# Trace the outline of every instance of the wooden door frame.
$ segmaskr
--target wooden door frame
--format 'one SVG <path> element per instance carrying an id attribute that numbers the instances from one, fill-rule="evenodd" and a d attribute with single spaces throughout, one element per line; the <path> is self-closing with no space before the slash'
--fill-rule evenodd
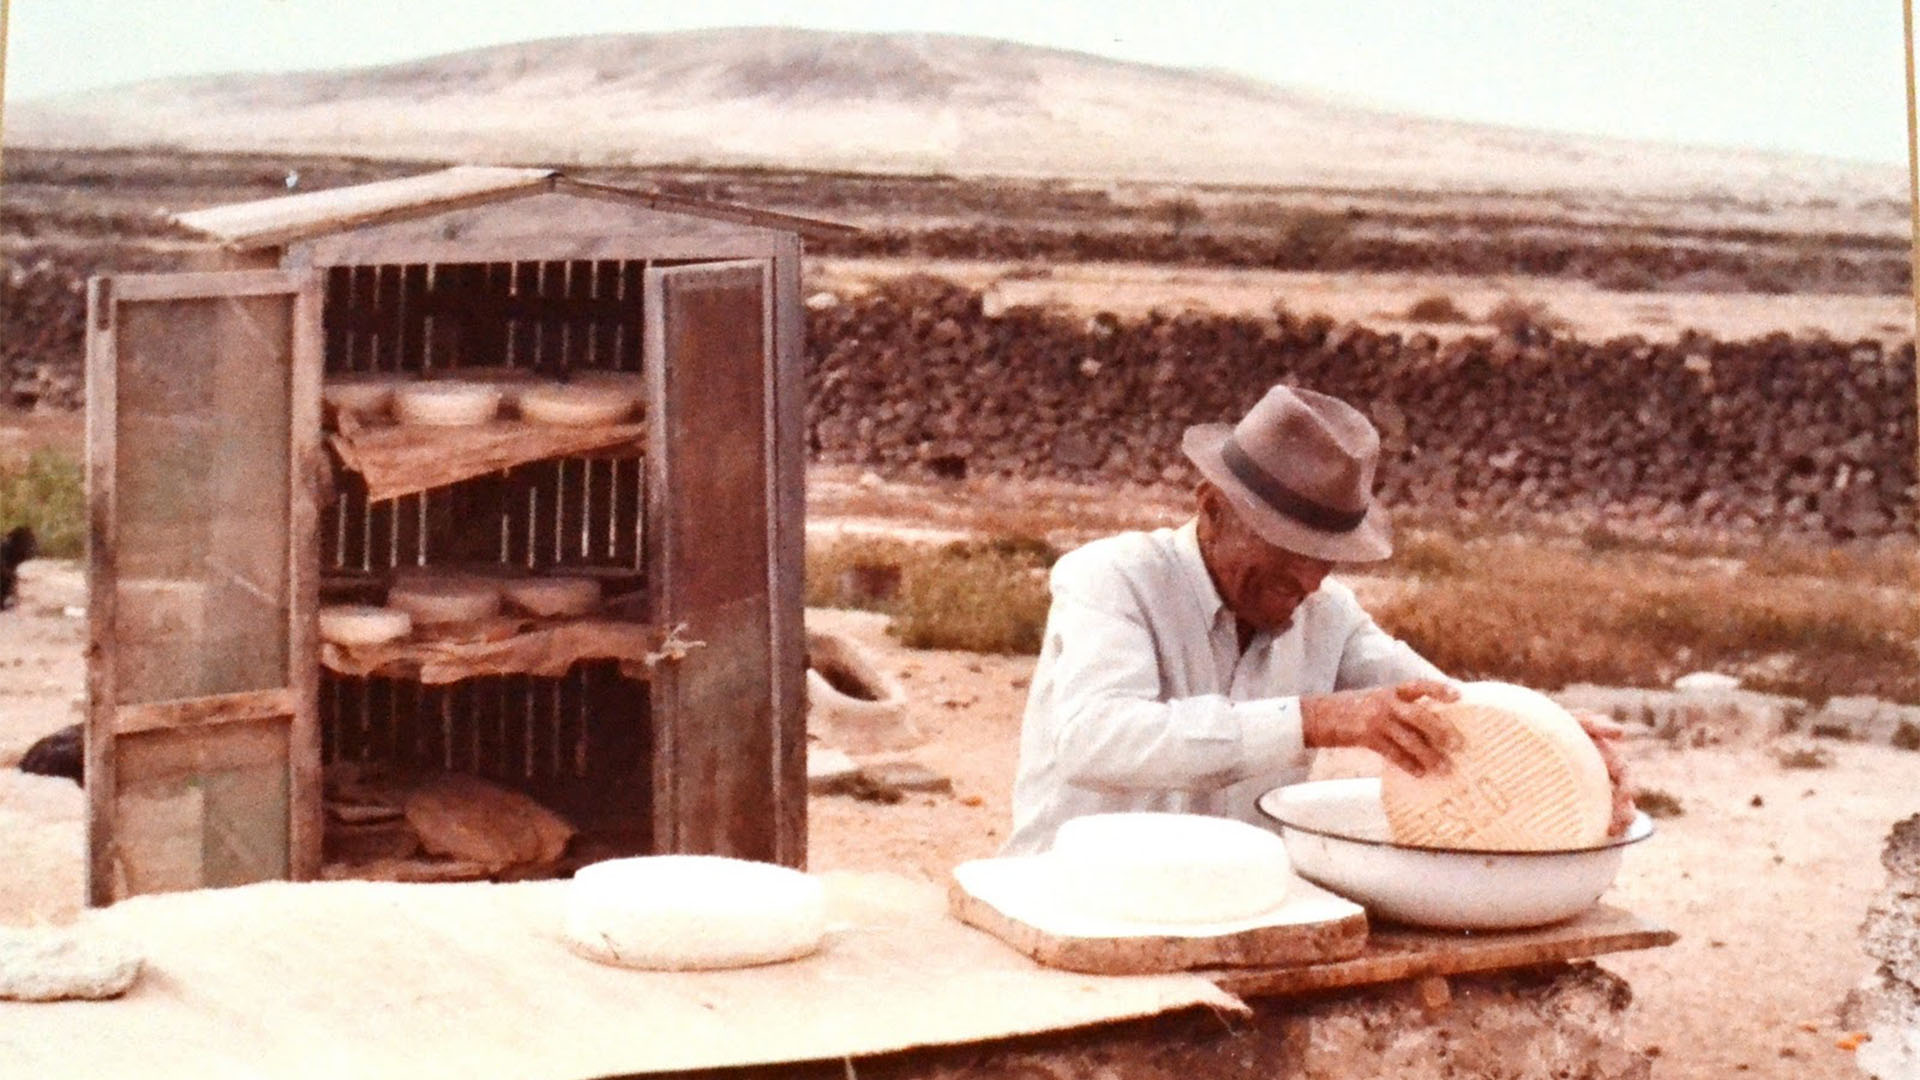
<path id="1" fill-rule="evenodd" d="M 101 907 L 116 899 L 114 817 L 118 789 L 114 746 L 117 735 L 156 730 L 187 730 L 288 715 L 289 871 L 295 881 L 317 877 L 321 858 L 322 815 L 317 696 L 318 492 L 327 466 L 320 433 L 321 315 L 323 292 L 319 275 L 310 271 L 248 270 L 241 271 L 97 277 L 90 282 L 87 321 L 87 420 L 89 625 L 85 754 L 87 801 L 86 902 Z M 290 304 L 289 486 L 287 571 L 288 647 L 286 686 L 269 690 L 121 707 L 117 701 L 115 642 L 118 528 L 115 474 L 117 458 L 119 305 L 124 302 L 235 298 L 286 295 Z"/>

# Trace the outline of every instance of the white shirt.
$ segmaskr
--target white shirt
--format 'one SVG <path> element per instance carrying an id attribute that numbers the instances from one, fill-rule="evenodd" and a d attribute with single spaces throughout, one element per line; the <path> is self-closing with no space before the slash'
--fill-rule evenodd
<path id="1" fill-rule="evenodd" d="M 1122 534 L 1091 543 L 1060 558 L 1051 572 L 1052 604 L 1023 722 L 1019 767 L 1013 794 L 1014 828 L 1002 854 L 1028 854 L 1046 850 L 1062 822 L 1087 813 L 1146 810 L 1210 814 L 1259 822 L 1254 800 L 1275 786 L 1304 780 L 1309 762 L 1302 735 L 1299 696 L 1445 676 L 1408 646 L 1382 631 L 1359 605 L 1350 589 L 1330 579 L 1302 602 L 1285 631 L 1257 633 L 1242 653 L 1236 625 L 1204 566 L 1192 521 L 1180 528 Z"/>

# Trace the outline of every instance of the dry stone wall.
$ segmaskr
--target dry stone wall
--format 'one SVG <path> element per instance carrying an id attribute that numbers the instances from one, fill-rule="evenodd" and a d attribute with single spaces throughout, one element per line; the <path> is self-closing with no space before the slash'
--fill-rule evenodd
<path id="1" fill-rule="evenodd" d="M 1273 383 L 1286 382 L 1339 396 L 1368 412 L 1384 435 L 1381 493 L 1392 504 L 1506 519 L 1553 519 L 1581 528 L 1801 533 L 1843 538 L 1912 534 L 1915 524 L 1915 399 L 1913 347 L 1786 336 L 1729 342 L 1689 333 L 1676 342 L 1575 340 L 1524 318 L 1502 330 L 1447 343 L 1281 312 L 1263 318 L 1184 312 L 1129 320 L 1026 307 L 989 315 L 979 293 L 938 280 L 915 277 L 851 300 L 810 301 L 808 368 L 810 438 L 817 459 L 878 469 L 1185 486 L 1193 478 L 1177 447 L 1186 425 L 1236 419 Z"/>

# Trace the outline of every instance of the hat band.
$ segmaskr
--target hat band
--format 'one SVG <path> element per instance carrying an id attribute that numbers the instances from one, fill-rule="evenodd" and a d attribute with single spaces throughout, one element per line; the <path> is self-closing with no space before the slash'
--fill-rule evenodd
<path id="1" fill-rule="evenodd" d="M 1346 533 L 1358 528 L 1367 516 L 1368 510 L 1345 511 L 1323 505 L 1295 491 L 1263 469 L 1242 448 L 1230 433 L 1221 446 L 1221 458 L 1232 475 L 1272 508 L 1293 519 L 1323 532 Z"/>

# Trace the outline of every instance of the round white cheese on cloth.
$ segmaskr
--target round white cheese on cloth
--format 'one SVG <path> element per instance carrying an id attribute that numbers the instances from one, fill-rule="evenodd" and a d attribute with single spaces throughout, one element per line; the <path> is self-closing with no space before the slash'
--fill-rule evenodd
<path id="1" fill-rule="evenodd" d="M 345 646 L 360 646 L 386 643 L 406 636 L 412 629 L 412 617 L 405 611 L 392 608 L 361 605 L 328 605 L 318 610 L 318 630 L 323 641 Z"/>
<path id="2" fill-rule="evenodd" d="M 1417 777 L 1390 765 L 1382 777 L 1382 800 L 1394 842 L 1406 845 L 1508 851 L 1548 851 L 1589 847 L 1605 841 L 1612 812 L 1612 788 L 1603 757 L 1573 716 L 1542 693 L 1510 684 L 1483 682 L 1462 685 L 1458 702 L 1435 705 L 1436 711 L 1459 731 L 1464 745 L 1449 756 L 1451 771 Z"/>
<path id="3" fill-rule="evenodd" d="M 1238 820 L 1195 814 L 1138 812 L 1095 814 L 1070 819 L 1061 826 L 1047 855 L 1061 896 L 1089 917 L 1146 923 L 1217 923 L 1249 918 L 1270 911 L 1286 901 L 1293 875 L 1283 840 L 1271 832 Z"/>
<path id="4" fill-rule="evenodd" d="M 427 625 L 483 619 L 498 614 L 501 604 L 500 584 L 496 581 L 484 578 L 447 575 L 421 574 L 402 577 L 391 586 L 387 595 L 387 605 L 407 613 L 415 624 Z"/>
<path id="5" fill-rule="evenodd" d="M 609 860 L 584 867 L 573 875 L 567 898 L 564 935 L 570 947 L 590 959 L 619 966 L 656 970 L 695 970 L 743 967 L 792 960 L 817 951 L 827 930 L 825 895 L 821 882 L 800 871 L 774 865 L 716 856 L 664 855 Z"/>

